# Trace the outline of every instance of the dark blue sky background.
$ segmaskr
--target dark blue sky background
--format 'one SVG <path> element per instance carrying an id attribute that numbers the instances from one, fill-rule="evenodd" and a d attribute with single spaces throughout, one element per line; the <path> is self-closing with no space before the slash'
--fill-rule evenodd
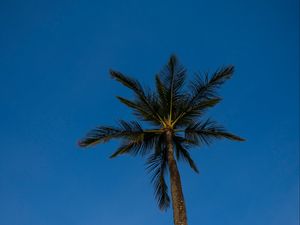
<path id="1" fill-rule="evenodd" d="M 190 225 L 267 225 L 297 225 L 299 221 L 299 16 L 299 0 L 284 0 L 220 1 L 216 0 L 194 1 L 68 1 L 25 1 L 1 0 L 0 5 L 0 100 L 1 136 L 0 159 L 0 225 L 120 225 L 172 225 L 171 209 L 166 213 L 160 212 L 156 206 L 149 177 L 146 173 L 143 159 L 126 156 L 111 160 L 107 159 L 117 145 L 113 143 L 96 147 L 85 151 L 78 148 L 75 143 L 96 125 L 114 123 L 119 119 L 132 119 L 130 112 L 113 97 L 117 95 L 131 96 L 129 92 L 109 77 L 107 69 L 112 68 L 139 78 L 144 84 L 152 85 L 153 77 L 167 61 L 171 53 L 176 53 L 191 75 L 196 71 L 213 71 L 222 65 L 232 64 L 236 65 L 236 72 L 232 80 L 225 84 L 221 91 L 224 100 L 207 114 L 223 124 L 229 130 L 246 138 L 248 142 L 240 143 L 220 141 L 207 148 L 193 150 L 192 154 L 201 171 L 201 175 L 196 175 L 185 165 L 180 166 Z"/>

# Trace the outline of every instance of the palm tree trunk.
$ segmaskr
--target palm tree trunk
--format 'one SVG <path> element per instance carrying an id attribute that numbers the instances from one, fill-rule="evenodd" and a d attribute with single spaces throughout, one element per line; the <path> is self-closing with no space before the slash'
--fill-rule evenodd
<path id="1" fill-rule="evenodd" d="M 172 138 L 172 132 L 167 130 L 166 135 L 168 151 L 168 163 L 170 174 L 171 192 L 172 200 L 173 214 L 174 224 L 177 225 L 187 225 L 187 222 L 186 209 L 183 195 L 181 181 L 176 161 L 174 158 L 174 148 Z"/>

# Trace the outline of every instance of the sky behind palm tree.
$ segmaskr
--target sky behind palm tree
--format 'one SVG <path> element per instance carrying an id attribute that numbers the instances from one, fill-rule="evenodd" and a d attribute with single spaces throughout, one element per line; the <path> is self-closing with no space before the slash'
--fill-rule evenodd
<path id="1" fill-rule="evenodd" d="M 299 1 L 294 0 L 236 1 L 112 1 L 11 1 L 0 2 L 0 22 L 1 26 L 0 45 L 0 109 L 1 127 L 0 134 L 2 145 L 0 151 L 0 223 L 4 225 L 66 225 L 98 224 L 109 225 L 121 224 L 128 225 L 159 225 L 172 224 L 171 209 L 166 213 L 159 212 L 153 197 L 153 190 L 145 170 L 144 159 L 125 156 L 110 161 L 108 157 L 115 149 L 118 143 L 112 143 L 87 150 L 80 150 L 76 145 L 76 141 L 97 124 L 113 124 L 119 119 L 132 119 L 132 114 L 114 96 L 130 96 L 130 92 L 111 79 L 108 74 L 109 67 L 138 78 L 143 84 L 154 86 L 154 76 L 167 61 L 171 53 L 176 53 L 181 63 L 187 67 L 191 80 L 195 71 L 213 72 L 221 66 L 231 64 L 235 65 L 236 71 L 232 79 L 223 86 L 220 92 L 224 99 L 221 103 L 206 114 L 222 124 L 229 130 L 247 139 L 244 143 L 220 141 L 208 147 L 193 150 L 192 155 L 199 167 L 200 175 L 195 174 L 185 165 L 180 165 L 183 186 L 187 207 L 189 225 L 205 224 L 210 225 L 266 225 L 297 225 L 299 221 L 299 16 Z"/>

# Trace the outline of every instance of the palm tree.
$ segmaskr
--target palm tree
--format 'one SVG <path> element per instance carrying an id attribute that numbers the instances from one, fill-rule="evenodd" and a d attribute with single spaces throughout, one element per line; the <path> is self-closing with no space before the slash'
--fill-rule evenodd
<path id="1" fill-rule="evenodd" d="M 155 195 L 160 209 L 165 210 L 169 207 L 170 203 L 167 184 L 165 180 L 165 176 L 169 170 L 174 224 L 177 225 L 187 225 L 187 221 L 186 208 L 182 188 L 180 176 L 177 165 L 177 161 L 182 160 L 186 161 L 193 170 L 198 173 L 197 167 L 190 155 L 190 148 L 208 144 L 215 140 L 224 138 L 236 141 L 243 141 L 243 139 L 226 131 L 223 127 L 209 119 L 203 119 L 203 115 L 206 110 L 220 102 L 221 98 L 217 95 L 216 90 L 227 80 L 231 77 L 234 71 L 234 67 L 230 66 L 224 67 L 218 70 L 209 77 L 207 73 L 202 76 L 199 73 L 194 80 L 190 82 L 188 89 L 183 90 L 187 74 L 186 70 L 178 61 L 175 55 L 172 55 L 167 64 L 155 77 L 156 91 L 154 92 L 149 89 L 145 89 L 137 80 L 114 70 L 110 70 L 110 74 L 114 79 L 134 92 L 134 99 L 130 100 L 117 96 L 120 102 L 132 109 L 135 116 L 142 121 L 143 125 L 147 122 L 151 124 L 151 128 L 143 129 L 141 123 L 134 121 L 128 122 L 121 120 L 117 126 L 100 126 L 88 133 L 86 137 L 79 142 L 80 147 L 87 147 L 100 143 L 104 143 L 113 139 L 121 139 L 122 143 L 118 149 L 109 157 L 113 158 L 123 154 L 138 155 L 146 157 L 147 170 L 152 174 L 152 180 L 155 190 Z"/>

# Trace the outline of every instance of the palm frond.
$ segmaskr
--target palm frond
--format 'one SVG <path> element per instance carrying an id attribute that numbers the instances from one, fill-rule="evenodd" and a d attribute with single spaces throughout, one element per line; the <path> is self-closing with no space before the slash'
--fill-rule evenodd
<path id="1" fill-rule="evenodd" d="M 178 104 L 177 111 L 173 124 L 177 124 L 179 126 L 185 125 L 193 121 L 198 117 L 202 115 L 209 108 L 214 106 L 220 102 L 221 98 L 217 94 L 217 89 L 227 80 L 231 77 L 234 71 L 234 66 L 227 66 L 217 70 L 209 79 L 209 75 L 207 73 L 202 76 L 198 74 L 195 80 L 191 82 L 189 87 L 192 93 L 187 96 L 189 97 L 182 98 L 182 104 Z"/>
<path id="2" fill-rule="evenodd" d="M 222 100 L 219 98 L 213 98 L 209 99 L 204 99 L 196 104 L 189 104 L 187 100 L 185 101 L 183 100 L 181 105 L 178 106 L 178 111 L 172 124 L 180 127 L 181 126 L 185 126 L 189 124 L 194 121 L 197 117 L 202 116 L 207 110 L 207 109 L 212 107 L 219 103 Z"/>
<path id="3" fill-rule="evenodd" d="M 199 122 L 189 125 L 185 130 L 185 138 L 189 139 L 199 144 L 204 144 L 209 145 L 213 140 L 218 139 L 222 139 L 224 138 L 236 141 L 242 141 L 246 140 L 242 138 L 230 133 L 225 130 L 225 128 L 219 125 L 215 122 L 209 119 L 204 122 Z"/>
<path id="4" fill-rule="evenodd" d="M 198 74 L 195 80 L 190 83 L 190 89 L 192 90 L 192 94 L 190 98 L 190 104 L 196 104 L 203 99 L 207 99 L 214 98 L 218 97 L 216 92 L 219 87 L 227 80 L 231 78 L 234 72 L 234 67 L 231 65 L 222 68 L 218 70 L 213 74 L 211 78 L 210 79 L 207 73 L 202 76 Z"/>
<path id="5" fill-rule="evenodd" d="M 170 204 L 170 198 L 168 194 L 168 188 L 164 177 L 167 171 L 167 157 L 166 150 L 164 147 L 162 150 L 160 144 L 158 144 L 157 148 L 161 148 L 160 149 L 153 153 L 148 159 L 146 163 L 148 172 L 151 173 L 152 177 L 151 182 L 153 183 L 155 191 L 155 197 L 158 203 L 159 208 L 162 210 L 166 210 L 169 208 Z"/>
<path id="6" fill-rule="evenodd" d="M 142 96 L 145 94 L 143 89 L 142 86 L 139 81 L 135 79 L 128 76 L 126 76 L 120 72 L 112 70 L 109 71 L 112 77 L 113 78 L 136 93 L 137 95 Z"/>
<path id="7" fill-rule="evenodd" d="M 110 70 L 110 74 L 114 79 L 130 89 L 134 92 L 137 99 L 134 102 L 138 105 L 144 107 L 144 111 L 149 111 L 149 113 L 153 114 L 151 121 L 155 121 L 158 124 L 162 122 L 162 119 L 158 112 L 157 108 L 158 104 L 158 101 L 155 94 L 150 92 L 146 93 L 141 84 L 135 79 L 128 76 L 126 76 L 119 72 L 112 70 Z M 147 118 L 143 118 L 147 121 L 151 120 L 148 116 Z M 129 106 L 128 104 L 121 100 L 121 102 Z M 143 116 L 143 113 L 139 114 Z M 125 101 L 128 103 L 129 100 Z M 130 107 L 132 108 L 132 104 Z"/>
<path id="8" fill-rule="evenodd" d="M 104 143 L 114 138 L 118 138 L 121 137 L 126 136 L 127 132 L 126 134 L 124 131 L 117 127 L 109 126 L 100 126 L 90 131 L 86 136 L 86 137 L 79 141 L 79 146 L 82 147 L 86 147 L 94 145 L 100 143 Z"/>
<path id="9" fill-rule="evenodd" d="M 149 132 L 146 130 L 139 136 L 135 138 L 130 138 L 126 140 L 124 140 L 120 147 L 110 156 L 110 158 L 114 158 L 120 155 L 125 154 L 129 154 L 133 156 L 139 155 L 143 156 L 149 153 L 155 146 L 161 134 L 158 132 L 153 131 Z"/>
<path id="10" fill-rule="evenodd" d="M 79 141 L 79 146 L 82 147 L 86 147 L 100 143 L 103 143 L 108 141 L 112 139 L 120 139 L 118 138 L 129 140 L 138 140 L 142 138 L 144 134 L 144 131 L 138 122 L 134 121 L 127 122 L 122 120 L 121 119 L 118 126 L 100 126 L 90 131 L 86 136 L 86 137 Z"/>
<path id="11" fill-rule="evenodd" d="M 167 116 L 169 113 L 170 106 L 170 102 L 168 100 L 168 89 L 163 83 L 159 75 L 157 75 L 155 76 L 156 86 L 156 91 L 158 95 L 159 98 L 160 108 L 161 115 L 163 115 L 163 117 L 167 118 Z"/>
<path id="12" fill-rule="evenodd" d="M 188 162 L 188 163 L 193 170 L 197 173 L 199 173 L 199 171 L 195 163 L 192 159 L 188 151 L 188 147 L 192 144 L 192 145 L 196 144 L 191 141 L 181 137 L 177 136 L 176 135 L 173 139 L 174 141 L 176 157 L 177 157 L 177 160 L 183 159 L 184 161 Z"/>
<path id="13" fill-rule="evenodd" d="M 161 124 L 161 122 L 157 117 L 156 115 L 151 112 L 153 111 L 149 111 L 143 102 L 136 100 L 137 101 L 132 101 L 127 99 L 120 96 L 117 96 L 117 97 L 119 101 L 133 110 L 133 113 L 138 119 L 149 122 L 155 125 L 157 125 Z M 155 100 L 151 100 L 150 98 L 149 102 L 151 102 L 152 106 L 153 109 L 158 112 L 159 111 L 159 107 Z"/>
<path id="14" fill-rule="evenodd" d="M 187 74 L 186 75 L 186 70 L 179 62 L 176 56 L 172 55 L 169 60 L 166 66 L 161 70 L 156 79 L 156 84 L 160 99 L 163 104 L 164 104 L 163 107 L 168 109 L 168 112 L 164 114 L 164 117 L 172 117 L 173 112 L 173 108 L 176 108 L 176 104 L 178 100 L 180 100 L 182 95 L 181 91 L 183 87 Z"/>

